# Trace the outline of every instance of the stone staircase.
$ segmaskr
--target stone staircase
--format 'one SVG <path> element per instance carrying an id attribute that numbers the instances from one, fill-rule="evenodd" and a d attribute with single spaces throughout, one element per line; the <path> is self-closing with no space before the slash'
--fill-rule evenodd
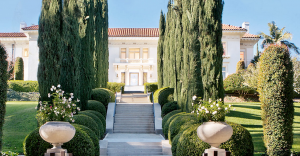
<path id="1" fill-rule="evenodd" d="M 115 104 L 109 104 L 108 109 L 107 125 L 112 125 L 106 127 L 112 127 L 107 129 L 107 133 L 106 137 L 102 140 L 100 140 L 100 151 L 101 155 L 106 156 L 148 156 L 152 155 L 161 156 L 168 156 L 172 155 L 170 146 L 168 140 L 165 140 L 162 135 L 156 134 L 154 114 L 153 105 L 149 100 L 146 94 L 136 93 L 129 93 L 125 94 L 122 94 L 122 98 Z M 115 108 L 115 116 L 113 112 Z"/>
<path id="2" fill-rule="evenodd" d="M 115 156 L 134 156 L 159 155 L 163 155 L 162 146 L 161 142 L 110 142 L 112 143 L 108 143 L 108 152 L 107 150 L 108 155 Z"/>
<path id="3" fill-rule="evenodd" d="M 116 106 L 116 110 L 114 126 L 114 133 L 154 133 L 154 122 L 153 109 L 153 105 L 151 104 L 117 104 Z"/>

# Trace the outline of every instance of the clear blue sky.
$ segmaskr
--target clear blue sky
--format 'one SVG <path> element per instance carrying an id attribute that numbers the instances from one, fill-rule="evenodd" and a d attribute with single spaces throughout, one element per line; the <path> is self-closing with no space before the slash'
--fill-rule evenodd
<path id="1" fill-rule="evenodd" d="M 223 12 L 223 23 L 237 26 L 241 26 L 244 21 L 250 22 L 250 33 L 257 34 L 261 31 L 267 33 L 268 33 L 268 29 L 267 22 L 275 21 L 279 28 L 286 27 L 286 30 L 293 34 L 293 39 L 291 42 L 295 43 L 300 48 L 300 33 L 299 29 L 300 25 L 300 13 L 299 8 L 300 4 L 300 0 L 284 0 L 286 1 L 278 0 L 224 0 L 225 4 Z M 109 12 L 109 28 L 118 28 L 122 27 L 127 28 L 158 28 L 160 12 L 162 9 L 166 14 L 168 0 L 108 0 Z M 19 32 L 19 22 L 24 21 L 28 24 L 26 25 L 38 24 L 38 20 L 41 8 L 42 0 L 0 0 L 0 32 Z"/>

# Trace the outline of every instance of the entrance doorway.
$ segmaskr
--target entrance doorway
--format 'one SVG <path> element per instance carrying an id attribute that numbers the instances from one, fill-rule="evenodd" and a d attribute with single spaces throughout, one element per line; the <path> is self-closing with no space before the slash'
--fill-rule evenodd
<path id="1" fill-rule="evenodd" d="M 138 86 L 139 84 L 139 73 L 130 73 L 130 85 L 133 86 Z"/>

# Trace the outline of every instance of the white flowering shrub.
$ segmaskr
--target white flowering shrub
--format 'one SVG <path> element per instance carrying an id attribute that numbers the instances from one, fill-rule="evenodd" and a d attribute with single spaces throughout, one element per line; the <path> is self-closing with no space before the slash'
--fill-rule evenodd
<path id="1" fill-rule="evenodd" d="M 218 121 L 222 121 L 222 123 L 225 119 L 225 115 L 230 112 L 231 104 L 227 105 L 226 106 L 222 100 L 223 99 L 215 100 L 217 101 L 212 101 L 210 98 L 209 101 L 204 101 L 200 98 L 195 96 L 193 96 L 193 104 L 192 102 L 193 110 L 194 111 L 190 112 L 196 115 L 200 121 L 204 122 L 213 121 L 217 122 Z"/>
<path id="2" fill-rule="evenodd" d="M 39 109 L 37 113 L 36 117 L 40 124 L 42 124 L 48 121 L 59 121 L 74 122 L 73 115 L 76 114 L 76 111 L 80 111 L 80 109 L 81 108 L 77 107 L 77 103 L 81 100 L 74 100 L 74 96 L 73 93 L 66 93 L 62 90 L 60 88 L 60 84 L 56 87 L 54 86 L 50 89 L 51 93 L 48 93 L 48 98 L 52 99 L 52 103 L 49 103 L 49 101 L 40 101 L 39 104 Z"/>

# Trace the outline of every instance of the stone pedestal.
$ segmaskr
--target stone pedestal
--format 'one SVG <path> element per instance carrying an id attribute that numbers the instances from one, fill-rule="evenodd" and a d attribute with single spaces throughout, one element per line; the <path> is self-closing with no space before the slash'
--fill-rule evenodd
<path id="1" fill-rule="evenodd" d="M 216 156 L 226 156 L 226 152 L 225 149 L 211 148 L 209 149 L 205 149 L 204 153 L 207 153 L 208 155 L 206 156 L 215 156 L 214 152 L 215 154 L 215 151 L 217 151 L 217 155 Z M 204 156 L 206 155 L 203 154 L 203 155 Z"/>
<path id="2" fill-rule="evenodd" d="M 58 149 L 47 149 L 47 153 L 44 154 L 44 156 L 71 156 L 72 154 L 67 153 L 67 149 L 63 149 L 62 148 Z M 53 152 L 54 155 L 52 155 Z"/>

